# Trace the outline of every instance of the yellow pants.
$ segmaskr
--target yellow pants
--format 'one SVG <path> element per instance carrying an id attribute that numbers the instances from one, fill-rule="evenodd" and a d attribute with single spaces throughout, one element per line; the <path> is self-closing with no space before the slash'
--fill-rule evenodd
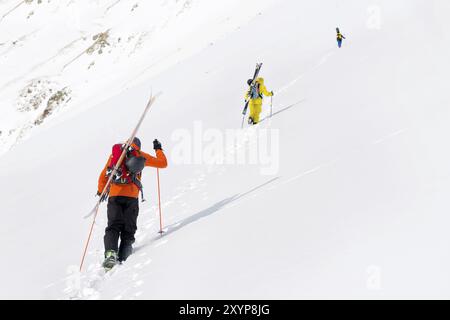
<path id="1" fill-rule="evenodd" d="M 260 99 L 256 99 L 254 100 L 250 100 L 249 105 L 250 110 L 250 114 L 249 117 L 253 119 L 253 123 L 255 124 L 259 122 L 260 120 L 260 114 L 262 110 L 262 100 Z"/>

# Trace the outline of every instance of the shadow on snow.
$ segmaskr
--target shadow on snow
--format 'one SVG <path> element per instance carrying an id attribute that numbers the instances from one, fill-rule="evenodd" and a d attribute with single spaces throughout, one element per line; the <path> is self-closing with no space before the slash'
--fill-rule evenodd
<path id="1" fill-rule="evenodd" d="M 238 194 L 220 201 L 210 207 L 203 210 L 180 221 L 174 223 L 164 228 L 167 229 L 162 236 L 157 236 L 152 239 L 148 243 L 135 247 L 134 253 L 146 247 L 152 243 L 156 240 L 161 239 L 161 237 L 168 235 L 177 231 L 193 223 L 209 216 L 219 211 L 224 208 L 228 205 L 238 200 L 243 198 L 248 195 L 274 182 L 280 178 L 276 177 L 259 185 L 244 193 Z"/>

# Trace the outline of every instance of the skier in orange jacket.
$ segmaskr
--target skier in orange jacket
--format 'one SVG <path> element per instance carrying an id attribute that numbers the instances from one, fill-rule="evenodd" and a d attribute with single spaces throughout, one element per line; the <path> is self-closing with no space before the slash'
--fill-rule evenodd
<path id="1" fill-rule="evenodd" d="M 157 139 L 153 142 L 156 158 L 140 150 L 142 145 L 138 138 L 134 138 L 121 167 L 120 174 L 116 174 L 110 186 L 108 203 L 107 207 L 108 225 L 105 231 L 104 239 L 105 251 L 105 259 L 103 266 L 106 270 L 110 270 L 118 262 L 125 261 L 132 252 L 132 245 L 135 240 L 134 236 L 137 229 L 137 220 L 139 209 L 139 192 L 142 192 L 141 177 L 144 167 L 167 168 L 167 160 L 161 146 L 161 144 Z M 113 153 L 109 158 L 99 177 L 97 195 L 100 196 L 108 180 L 113 167 L 112 162 L 115 156 L 113 147 Z M 121 147 L 121 144 L 114 147 Z M 120 237 L 120 247 L 118 244 Z"/>

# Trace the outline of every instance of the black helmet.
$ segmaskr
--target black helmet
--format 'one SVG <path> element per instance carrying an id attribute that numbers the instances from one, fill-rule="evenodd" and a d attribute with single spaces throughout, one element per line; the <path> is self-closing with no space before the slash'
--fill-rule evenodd
<path id="1" fill-rule="evenodd" d="M 248 78 L 247 83 L 249 86 L 252 84 L 253 80 L 254 79 L 249 79 Z"/>
<path id="2" fill-rule="evenodd" d="M 145 166 L 146 158 L 145 157 L 131 156 L 126 160 L 125 164 L 129 172 L 133 174 L 137 174 L 141 172 L 144 168 Z"/>
<path id="3" fill-rule="evenodd" d="M 141 142 L 139 138 L 138 137 L 134 137 L 133 142 L 140 150 L 141 148 Z"/>

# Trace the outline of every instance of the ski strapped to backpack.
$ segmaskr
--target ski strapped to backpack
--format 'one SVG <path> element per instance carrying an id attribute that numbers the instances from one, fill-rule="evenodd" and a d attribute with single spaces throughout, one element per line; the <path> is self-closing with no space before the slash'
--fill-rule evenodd
<path id="1" fill-rule="evenodd" d="M 141 176 L 141 173 L 145 166 L 146 158 L 141 155 L 139 150 L 137 150 L 131 146 L 126 149 L 125 161 L 120 164 L 114 175 L 112 174 L 121 156 L 125 149 L 126 144 L 115 144 L 112 148 L 112 153 L 106 173 L 107 177 L 110 177 L 112 175 L 112 184 L 120 184 L 124 185 L 133 183 L 137 186 L 141 194 L 141 198 L 143 203 L 145 201 L 143 192 L 143 188 L 142 184 L 140 180 Z"/>
<path id="2" fill-rule="evenodd" d="M 259 96 L 259 89 L 256 85 L 256 81 L 258 77 L 260 70 L 262 66 L 262 63 L 257 63 L 256 66 L 253 78 L 251 79 L 251 83 L 248 83 L 249 85 L 250 98 L 246 102 L 242 113 L 243 117 L 242 121 L 241 128 L 243 128 L 243 126 L 248 107 L 250 99 L 251 99 L 254 99 L 253 96 L 254 93 L 256 99 L 258 94 Z"/>
<path id="3" fill-rule="evenodd" d="M 139 121 L 133 131 L 130 137 L 127 141 L 123 150 L 115 166 L 112 171 L 104 188 L 96 205 L 90 213 L 83 218 L 87 218 L 97 213 L 101 203 L 107 196 L 109 192 L 110 184 L 112 183 L 112 179 L 115 175 L 126 155 L 126 151 L 131 145 L 144 119 L 150 108 L 157 98 L 161 93 L 154 96 L 152 95 Z"/>

